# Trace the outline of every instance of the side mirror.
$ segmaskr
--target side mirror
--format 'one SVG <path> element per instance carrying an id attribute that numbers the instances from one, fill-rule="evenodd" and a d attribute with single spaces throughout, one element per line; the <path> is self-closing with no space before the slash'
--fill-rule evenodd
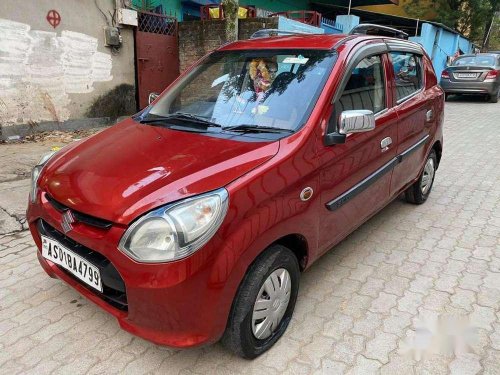
<path id="1" fill-rule="evenodd" d="M 341 113 L 339 120 L 339 125 L 338 130 L 340 134 L 345 134 L 363 132 L 369 131 L 375 129 L 375 118 L 374 113 L 370 110 L 348 110 Z"/>
<path id="2" fill-rule="evenodd" d="M 375 129 L 375 118 L 374 113 L 370 110 L 348 110 L 342 112 L 339 117 L 338 124 L 338 131 L 333 133 L 327 134 L 325 141 L 326 145 L 338 144 L 345 143 L 346 135 L 352 133 L 356 133 L 369 131 Z"/>
<path id="3" fill-rule="evenodd" d="M 148 104 L 150 104 L 156 100 L 158 98 L 159 94 L 154 92 L 151 92 L 149 95 L 148 100 Z"/>

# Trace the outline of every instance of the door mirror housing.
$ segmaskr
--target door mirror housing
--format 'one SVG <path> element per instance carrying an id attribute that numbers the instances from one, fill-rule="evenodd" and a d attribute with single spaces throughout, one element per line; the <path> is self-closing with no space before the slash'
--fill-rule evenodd
<path id="1" fill-rule="evenodd" d="M 159 96 L 159 94 L 154 92 L 151 92 L 148 97 L 148 104 L 150 104 L 156 100 Z"/>
<path id="2" fill-rule="evenodd" d="M 326 135 L 325 143 L 328 145 L 345 143 L 346 135 L 352 133 L 356 133 L 370 131 L 375 128 L 375 118 L 374 113 L 370 110 L 346 110 L 340 114 L 338 122 L 337 131 Z"/>
<path id="3" fill-rule="evenodd" d="M 375 128 L 375 118 L 374 113 L 370 110 L 348 110 L 342 112 L 339 119 L 338 133 L 346 135 L 352 133 L 364 132 L 372 130 Z"/>

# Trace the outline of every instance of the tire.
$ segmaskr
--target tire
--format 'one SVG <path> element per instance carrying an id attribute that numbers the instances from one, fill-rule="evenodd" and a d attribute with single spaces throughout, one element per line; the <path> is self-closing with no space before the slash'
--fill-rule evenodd
<path id="1" fill-rule="evenodd" d="M 449 101 L 450 94 L 446 93 L 445 94 L 445 101 Z"/>
<path id="2" fill-rule="evenodd" d="M 499 94 L 500 90 L 496 95 L 494 94 L 490 95 L 489 98 L 490 103 L 497 103 L 498 101 Z"/>
<path id="3" fill-rule="evenodd" d="M 286 247 L 279 245 L 273 245 L 267 249 L 252 263 L 239 287 L 237 294 L 233 302 L 226 329 L 222 338 L 222 343 L 227 349 L 240 356 L 247 359 L 255 358 L 271 348 L 283 334 L 287 328 L 294 310 L 299 286 L 300 270 L 296 256 Z M 286 274 L 281 270 L 286 270 L 289 276 L 290 289 L 287 297 L 283 297 L 279 303 L 271 304 L 265 310 L 278 315 L 269 315 L 274 317 L 283 314 L 281 319 L 273 329 L 257 331 L 263 338 L 258 339 L 254 333 L 254 307 L 258 297 L 260 302 L 264 302 L 261 297 L 266 294 L 264 283 L 278 274 L 282 275 Z M 267 325 L 265 318 L 259 327 Z M 259 318 L 255 323 L 255 327 L 259 326 Z M 285 310 L 284 303 L 290 298 Z M 272 295 L 267 295 L 271 303 Z M 270 335 L 264 338 L 266 332 Z M 287 285 L 286 281 L 281 286 Z M 270 317 L 269 321 L 275 320 Z M 283 279 L 278 279 L 281 283 Z M 265 311 L 261 310 L 257 314 Z"/>
<path id="4" fill-rule="evenodd" d="M 424 203 L 427 199 L 431 192 L 437 167 L 437 158 L 435 150 L 433 149 L 428 156 L 423 170 L 417 181 L 408 188 L 405 192 L 405 199 L 410 203 L 417 204 L 419 205 Z M 430 174 L 430 180 L 427 181 L 427 183 L 423 183 L 424 179 L 429 176 Z"/>

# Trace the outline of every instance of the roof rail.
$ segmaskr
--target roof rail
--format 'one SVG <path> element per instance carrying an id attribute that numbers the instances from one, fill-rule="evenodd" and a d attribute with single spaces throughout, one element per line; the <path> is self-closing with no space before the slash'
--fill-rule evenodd
<path id="1" fill-rule="evenodd" d="M 373 24 L 359 24 L 352 29 L 349 34 L 375 35 L 385 36 L 389 36 L 401 39 L 408 39 L 409 35 L 407 33 L 397 29 L 386 26 L 379 25 Z"/>
<path id="2" fill-rule="evenodd" d="M 273 36 L 286 35 L 307 35 L 308 33 L 297 32 L 289 31 L 274 29 L 262 29 L 255 32 L 251 35 L 250 39 L 269 37 Z"/>

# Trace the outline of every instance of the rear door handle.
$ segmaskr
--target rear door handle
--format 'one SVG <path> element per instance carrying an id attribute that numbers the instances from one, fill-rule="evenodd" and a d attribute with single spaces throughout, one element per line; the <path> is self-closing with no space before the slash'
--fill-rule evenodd
<path id="1" fill-rule="evenodd" d="M 392 144 L 392 139 L 391 137 L 387 137 L 383 139 L 382 139 L 380 143 L 380 145 L 382 152 L 384 152 L 388 150 L 390 145 Z"/>

